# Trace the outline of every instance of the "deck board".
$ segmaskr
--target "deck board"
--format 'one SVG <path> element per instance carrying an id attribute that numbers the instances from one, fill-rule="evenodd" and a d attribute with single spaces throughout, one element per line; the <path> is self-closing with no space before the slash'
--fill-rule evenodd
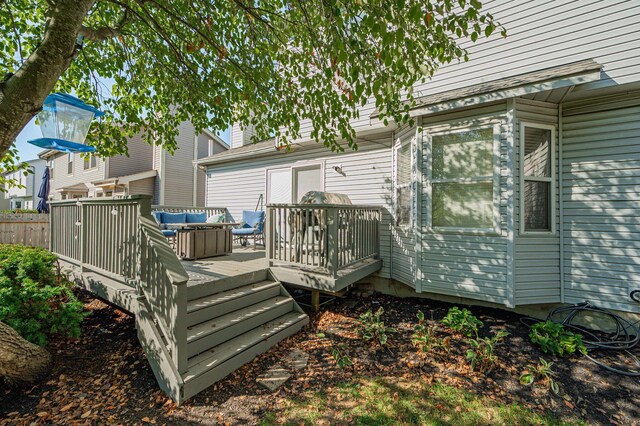
<path id="1" fill-rule="evenodd" d="M 264 269 L 268 267 L 265 250 L 259 247 L 255 250 L 251 247 L 233 246 L 233 253 L 226 255 L 191 261 L 183 259 L 182 263 L 190 278 L 188 285 L 197 285 L 205 282 L 209 282 Z"/>

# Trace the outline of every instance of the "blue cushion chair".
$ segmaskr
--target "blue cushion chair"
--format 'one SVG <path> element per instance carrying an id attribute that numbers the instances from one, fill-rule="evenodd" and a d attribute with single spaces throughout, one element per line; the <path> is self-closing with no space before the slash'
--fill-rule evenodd
<path id="1" fill-rule="evenodd" d="M 207 216 L 206 212 L 202 211 L 204 212 L 194 212 L 186 213 L 186 223 L 205 223 L 207 220 Z"/>
<path id="2" fill-rule="evenodd" d="M 242 225 L 238 228 L 231 230 L 235 241 L 239 241 L 241 245 L 246 246 L 249 238 L 253 238 L 254 245 L 254 249 L 256 249 L 258 240 L 262 240 L 262 244 L 264 244 L 263 231 L 265 219 L 265 212 L 260 210 L 256 211 L 245 210 L 242 214 Z"/>

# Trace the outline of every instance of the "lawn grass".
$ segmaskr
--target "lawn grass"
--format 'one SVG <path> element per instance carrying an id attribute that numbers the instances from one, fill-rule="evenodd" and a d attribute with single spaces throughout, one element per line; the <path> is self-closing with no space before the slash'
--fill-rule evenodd
<path id="1" fill-rule="evenodd" d="M 561 420 L 539 414 L 530 410 L 519 404 L 503 404 L 486 397 L 475 395 L 463 390 L 440 383 L 428 383 L 423 380 L 410 381 L 395 378 L 358 379 L 318 392 L 308 392 L 295 399 L 286 399 L 280 402 L 277 409 L 268 413 L 263 420 L 262 425 L 283 424 L 301 425 L 330 424 L 390 425 L 549 425 L 582 424 L 576 420 Z"/>

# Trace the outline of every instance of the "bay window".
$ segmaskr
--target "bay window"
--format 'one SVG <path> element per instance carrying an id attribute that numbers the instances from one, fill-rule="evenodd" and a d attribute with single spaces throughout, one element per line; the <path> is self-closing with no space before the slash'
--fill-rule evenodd
<path id="1" fill-rule="evenodd" d="M 499 160 L 499 125 L 487 127 L 466 129 L 452 132 L 431 134 L 431 225 L 433 229 L 442 229 L 496 231 L 499 225 L 498 209 L 499 201 L 499 169 L 497 165 Z"/>
<path id="2" fill-rule="evenodd" d="M 520 215 L 521 233 L 551 233 L 555 232 L 555 150 L 555 127 L 552 126 L 522 122 L 520 126 Z"/>

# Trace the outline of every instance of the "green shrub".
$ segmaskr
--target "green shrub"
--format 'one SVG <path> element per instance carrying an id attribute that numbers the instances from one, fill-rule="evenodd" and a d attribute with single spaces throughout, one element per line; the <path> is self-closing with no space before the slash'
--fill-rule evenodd
<path id="1" fill-rule="evenodd" d="M 384 310 L 381 306 L 374 314 L 370 309 L 359 317 L 360 324 L 358 328 L 357 333 L 363 340 L 367 341 L 375 339 L 382 346 L 386 345 L 388 341 L 388 333 L 395 332 L 395 329 L 386 326 L 381 318 L 384 313 Z"/>
<path id="2" fill-rule="evenodd" d="M 483 323 L 479 320 L 468 310 L 464 307 L 462 310 L 457 307 L 451 307 L 445 317 L 442 319 L 442 323 L 448 327 L 468 337 L 471 337 L 477 334 L 479 327 L 482 327 Z"/>
<path id="3" fill-rule="evenodd" d="M 538 365 L 528 365 L 520 377 L 520 383 L 524 385 L 532 385 L 534 382 L 539 381 L 545 385 L 547 389 L 552 391 L 556 395 L 560 395 L 560 389 L 558 383 L 553 379 L 556 375 L 552 368 L 554 362 L 548 362 L 540 357 Z"/>
<path id="4" fill-rule="evenodd" d="M 549 320 L 534 324 L 531 328 L 529 335 L 532 342 L 540 346 L 545 353 L 549 353 L 558 356 L 569 356 L 577 352 L 586 355 L 587 350 L 582 340 L 582 336 L 567 329 L 561 324 Z"/>
<path id="5" fill-rule="evenodd" d="M 503 330 L 499 330 L 491 337 L 478 338 L 467 340 L 471 347 L 471 349 L 467 350 L 467 359 L 471 364 L 471 368 L 474 370 L 478 370 L 481 372 L 490 372 L 499 360 L 495 352 L 496 347 L 509 333 Z"/>
<path id="6" fill-rule="evenodd" d="M 439 337 L 434 326 L 430 326 L 426 324 L 424 313 L 422 311 L 418 311 L 417 315 L 418 323 L 414 327 L 414 333 L 412 337 L 412 343 L 422 350 L 424 353 L 444 351 L 449 354 L 450 350 L 450 337 Z"/>
<path id="7" fill-rule="evenodd" d="M 57 272 L 56 265 L 57 257 L 44 249 L 13 245 L 0 245 L 0 320 L 13 328 L 27 340 L 40 345 L 45 345 L 51 335 L 61 335 L 76 337 L 80 335 L 80 324 L 84 316 L 82 303 L 78 301 L 71 289 L 71 284 Z"/>

